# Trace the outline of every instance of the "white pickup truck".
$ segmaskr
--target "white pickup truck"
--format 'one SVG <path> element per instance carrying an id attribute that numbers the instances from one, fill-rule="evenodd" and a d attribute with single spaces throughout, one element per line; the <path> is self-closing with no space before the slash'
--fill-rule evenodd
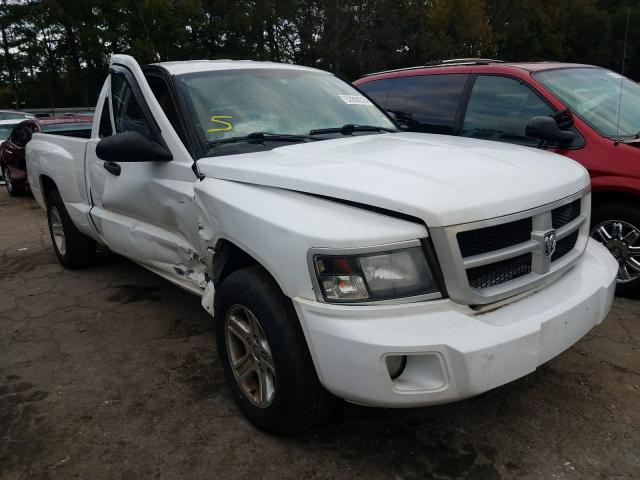
<path id="1" fill-rule="evenodd" d="M 433 405 L 472 396 L 522 377 L 575 343 L 607 315 L 614 293 L 617 263 L 604 247 L 589 238 L 590 184 L 586 170 L 569 159 L 539 150 L 465 138 L 400 132 L 392 120 L 352 87 L 328 73 L 299 66 L 247 61 L 198 61 L 162 63 L 141 68 L 132 57 L 115 54 L 100 97 L 90 140 L 36 133 L 27 148 L 28 175 L 36 200 L 47 211 L 54 250 L 64 267 L 75 268 L 90 264 L 100 243 L 201 297 L 203 306 L 214 316 L 219 357 L 236 401 L 253 424 L 270 432 L 290 435 L 312 425 L 325 416 L 335 396 L 363 405 L 394 407 Z"/>

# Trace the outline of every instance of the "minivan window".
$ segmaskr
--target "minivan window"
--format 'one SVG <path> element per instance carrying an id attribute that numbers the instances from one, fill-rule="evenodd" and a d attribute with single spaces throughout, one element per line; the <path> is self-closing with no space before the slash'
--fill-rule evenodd
<path id="1" fill-rule="evenodd" d="M 379 105 L 383 108 L 386 108 L 386 105 L 390 91 L 394 81 L 393 77 L 388 79 L 376 80 L 364 83 L 365 84 L 358 85 L 358 88 L 365 93 Z"/>
<path id="2" fill-rule="evenodd" d="M 11 133 L 15 125 L 16 124 L 3 124 L 5 125 L 0 125 L 0 142 L 1 142 L 7 139 Z"/>
<path id="3" fill-rule="evenodd" d="M 492 75 L 479 75 L 476 80 L 470 95 L 462 130 L 462 136 L 490 140 L 507 142 L 533 146 L 540 141 L 526 136 L 525 131 L 528 123 L 534 116 L 548 116 L 554 113 L 553 109 L 546 103 L 529 87 L 517 80 L 508 77 Z"/>
<path id="4" fill-rule="evenodd" d="M 640 133 L 640 84 L 609 70 L 590 67 L 582 67 L 545 70 L 534 73 L 533 76 L 601 135 L 607 137 L 634 137 Z"/>
<path id="5" fill-rule="evenodd" d="M 0 111 L 0 120 L 10 120 L 17 119 L 21 120 L 33 118 L 34 117 L 33 115 L 19 112 L 14 112 Z"/>
<path id="6" fill-rule="evenodd" d="M 396 78 L 385 108 L 395 114 L 399 123 L 406 127 L 409 131 L 444 134 L 457 134 L 456 121 L 458 107 L 468 76 L 467 74 L 439 74 Z"/>
<path id="7" fill-rule="evenodd" d="M 10 139 L 13 144 L 19 147 L 24 147 L 28 143 L 31 138 L 31 132 L 26 126 L 20 125 L 15 127 L 11 135 Z"/>

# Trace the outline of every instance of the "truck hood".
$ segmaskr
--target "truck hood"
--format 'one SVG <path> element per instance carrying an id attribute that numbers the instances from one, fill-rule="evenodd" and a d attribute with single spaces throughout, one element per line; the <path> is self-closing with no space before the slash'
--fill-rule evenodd
<path id="1" fill-rule="evenodd" d="M 589 176 L 582 166 L 562 156 L 531 148 L 459 137 L 412 133 L 391 133 L 358 136 L 289 145 L 261 152 L 206 158 L 197 161 L 201 172 L 208 177 L 285 189 L 340 199 L 389 210 L 423 219 L 429 227 L 437 227 L 477 221 L 518 212 L 544 205 L 575 193 L 589 185 Z"/>

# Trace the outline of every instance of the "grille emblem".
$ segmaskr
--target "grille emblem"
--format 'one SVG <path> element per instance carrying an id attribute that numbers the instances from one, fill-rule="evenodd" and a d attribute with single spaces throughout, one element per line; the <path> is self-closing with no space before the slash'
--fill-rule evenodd
<path id="1" fill-rule="evenodd" d="M 551 256 L 555 252 L 557 244 L 556 235 L 556 231 L 550 231 L 544 235 L 543 242 L 543 249 L 545 256 Z"/>

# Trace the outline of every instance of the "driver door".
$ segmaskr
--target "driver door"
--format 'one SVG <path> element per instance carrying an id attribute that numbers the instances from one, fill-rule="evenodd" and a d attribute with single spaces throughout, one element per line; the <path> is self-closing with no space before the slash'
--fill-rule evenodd
<path id="1" fill-rule="evenodd" d="M 478 75 L 471 91 L 462 128 L 462 136 L 481 139 L 498 141 L 536 147 L 541 142 L 526 135 L 525 131 L 528 123 L 535 116 L 549 116 L 555 113 L 552 107 L 545 102 L 541 97 L 528 86 L 516 79 L 497 75 Z"/>
<path id="2" fill-rule="evenodd" d="M 201 293 L 205 286 L 204 265 L 199 247 L 198 226 L 194 201 L 194 184 L 196 177 L 192 169 L 193 161 L 153 94 L 138 64 L 130 56 L 114 55 L 111 61 L 109 75 L 98 104 L 103 106 L 98 132 L 94 132 L 95 141 L 90 142 L 87 152 L 87 180 L 91 202 L 90 216 L 105 244 L 112 250 L 135 261 L 191 291 Z M 106 162 L 97 157 L 96 151 L 97 139 L 133 131 L 137 132 L 149 139 L 165 144 L 174 158 L 170 161 L 138 161 L 134 158 L 116 162 Z"/>

